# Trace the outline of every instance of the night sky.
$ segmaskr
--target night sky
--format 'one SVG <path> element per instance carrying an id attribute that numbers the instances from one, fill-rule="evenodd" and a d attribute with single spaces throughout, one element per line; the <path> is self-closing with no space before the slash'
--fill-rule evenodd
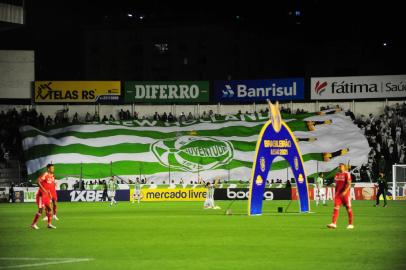
<path id="1" fill-rule="evenodd" d="M 26 5 L 26 24 L 22 27 L 0 32 L 0 49 L 21 49 L 36 50 L 36 78 L 61 79 L 61 80 L 86 79 L 84 69 L 85 37 L 87 30 L 95 28 L 100 29 L 115 29 L 148 26 L 170 26 L 174 28 L 185 25 L 198 26 L 231 26 L 235 28 L 248 29 L 257 35 L 271 35 L 277 41 L 293 35 L 303 37 L 305 46 L 322 46 L 327 42 L 353 41 L 364 46 L 370 56 L 384 60 L 387 70 L 381 68 L 376 72 L 397 73 L 406 73 L 406 53 L 404 11 L 399 1 L 338 1 L 309 0 L 305 1 L 245 1 L 241 4 L 234 1 L 160 1 L 156 0 L 124 1 L 41 1 L 27 0 Z M 301 53 L 306 55 L 306 48 L 302 48 Z"/>

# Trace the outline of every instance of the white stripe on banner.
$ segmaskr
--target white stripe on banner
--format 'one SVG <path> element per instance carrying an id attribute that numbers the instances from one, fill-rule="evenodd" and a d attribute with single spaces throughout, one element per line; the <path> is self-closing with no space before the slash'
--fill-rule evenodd
<path id="1" fill-rule="evenodd" d="M 59 139 L 51 137 L 47 137 L 40 135 L 36 136 L 27 138 L 22 141 L 24 152 L 34 146 L 52 144 L 60 146 L 66 146 L 74 144 L 81 144 L 94 147 L 98 147 L 111 146 L 124 143 L 130 143 L 151 144 L 161 139 L 156 139 L 148 137 L 144 137 L 128 135 L 120 135 L 105 137 L 84 139 L 71 136 L 64 137 Z M 253 135 L 245 137 L 233 136 L 226 137 L 222 136 L 208 136 L 208 137 L 216 139 L 223 141 L 235 141 L 254 142 L 258 139 L 258 135 Z M 171 140 L 171 137 L 167 138 Z"/>
<path id="2" fill-rule="evenodd" d="M 88 133 L 109 130 L 121 129 L 139 131 L 144 131 L 171 132 L 191 131 L 198 130 L 216 130 L 227 127 L 252 127 L 262 125 L 269 119 L 267 118 L 262 121 L 251 122 L 241 121 L 228 121 L 220 123 L 216 122 L 212 122 L 193 124 L 186 126 L 181 127 L 179 126 L 171 126 L 167 127 L 151 126 L 146 125 L 141 127 L 133 127 L 124 125 L 94 124 L 74 125 L 62 128 L 54 129 L 45 132 L 50 135 L 55 135 L 67 132 L 77 132 Z M 36 128 L 31 126 L 24 126 L 20 128 L 20 132 L 24 132 L 33 130 L 41 131 Z M 284 122 L 293 121 L 290 119 Z"/>
<path id="3" fill-rule="evenodd" d="M 314 132 L 295 132 L 295 136 L 299 136 L 304 138 L 309 137 L 316 137 L 318 140 L 311 142 L 300 142 L 299 146 L 303 154 L 319 152 L 333 152 L 345 147 L 352 148 L 369 148 L 368 144 L 361 133 L 356 130 L 349 130 L 334 126 L 329 127 L 325 126 Z M 81 144 L 94 147 L 98 147 L 111 146 L 124 143 L 132 143 L 151 144 L 159 140 L 145 137 L 122 135 L 98 138 L 84 139 L 69 136 L 60 139 L 45 137 L 41 135 L 31 138 L 27 138 L 23 140 L 23 147 L 25 151 L 36 145 L 44 145 L 51 144 L 61 146 L 65 146 L 75 144 Z M 243 141 L 254 142 L 258 139 L 258 135 L 255 135 L 247 137 L 238 137 L 234 136 L 230 137 L 210 136 L 213 138 L 224 141 L 231 140 L 245 142 Z"/>
<path id="4" fill-rule="evenodd" d="M 94 147 L 112 146 L 113 145 L 125 143 L 132 143 L 151 144 L 159 140 L 144 136 L 120 135 L 96 138 L 79 138 L 72 136 L 68 136 L 61 138 L 56 138 L 37 135 L 38 136 L 26 138 L 22 141 L 24 152 L 34 146 L 39 145 L 52 144 L 60 146 L 65 146 L 73 144 L 81 144 Z M 346 137 L 351 137 L 359 135 L 363 136 L 360 132 L 358 128 L 351 123 L 350 127 L 348 121 L 336 120 L 334 125 L 329 124 L 318 125 L 315 131 L 310 132 L 298 131 L 294 132 L 296 137 L 303 138 L 327 136 L 338 137 L 337 134 L 342 134 Z M 233 141 L 252 142 L 256 141 L 259 135 L 253 135 L 245 137 L 233 136 L 228 137 L 220 136 L 209 136 L 216 139 L 228 141 L 233 140 Z M 330 148 L 322 150 L 325 151 L 334 151 Z"/>

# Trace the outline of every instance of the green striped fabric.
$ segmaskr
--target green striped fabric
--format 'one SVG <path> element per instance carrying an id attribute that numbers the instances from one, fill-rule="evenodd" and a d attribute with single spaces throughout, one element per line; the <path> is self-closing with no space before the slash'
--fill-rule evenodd
<path id="1" fill-rule="evenodd" d="M 40 130 L 31 126 L 24 126 L 20 128 L 29 177 L 34 179 L 42 172 L 48 163 L 55 164 L 56 175 L 59 179 L 64 178 L 103 179 L 113 174 L 128 179 L 140 177 L 159 183 L 170 180 L 181 180 L 214 179 L 218 177 L 223 180 L 234 179 L 249 180 L 259 132 L 267 119 L 267 115 L 230 115 L 219 117 L 172 124 L 161 122 L 145 120 L 129 122 L 113 122 L 69 125 L 47 130 Z M 320 171 L 331 172 L 339 162 L 346 162 L 358 166 L 365 162 L 369 149 L 367 141 L 358 128 L 342 113 L 323 115 L 309 113 L 297 115 L 282 115 L 287 124 L 300 140 L 300 146 L 308 175 L 314 174 Z M 291 177 L 288 164 L 282 159 L 276 159 L 272 166 L 270 178 L 286 179 Z M 338 152 L 342 149 L 349 149 L 346 153 L 327 160 L 323 157 L 325 153 Z"/>

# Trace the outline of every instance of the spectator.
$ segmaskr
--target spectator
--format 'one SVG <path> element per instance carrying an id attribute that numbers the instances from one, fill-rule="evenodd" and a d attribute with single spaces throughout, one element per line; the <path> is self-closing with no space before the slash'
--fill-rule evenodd
<path id="1" fill-rule="evenodd" d="M 120 121 L 126 120 L 125 119 L 125 113 L 122 108 L 119 112 L 119 117 Z"/>
<path id="2" fill-rule="evenodd" d="M 161 119 L 160 114 L 159 116 L 158 112 L 155 112 L 154 117 L 153 115 L 153 120 L 158 121 L 162 120 Z"/>
<path id="3" fill-rule="evenodd" d="M 179 122 L 183 122 L 186 121 L 186 114 L 185 116 L 184 112 L 182 112 L 179 118 Z"/>
<path id="4" fill-rule="evenodd" d="M 43 114 L 41 113 L 43 112 L 41 112 L 38 118 L 38 123 L 40 128 L 44 128 L 45 126 L 45 118 Z"/>
<path id="5" fill-rule="evenodd" d="M 76 111 L 73 117 L 72 122 L 73 123 L 78 123 L 79 121 L 78 117 L 78 113 Z"/>
<path id="6" fill-rule="evenodd" d="M 126 120 L 130 120 L 131 118 L 131 114 L 129 110 L 127 109 L 126 113 L 125 111 L 125 116 Z"/>
<path id="7" fill-rule="evenodd" d="M 351 112 L 349 108 L 345 114 L 345 115 L 350 116 L 351 120 L 352 119 L 353 122 L 355 120 L 355 116 L 353 112 L 352 111 Z"/>
<path id="8" fill-rule="evenodd" d="M 161 118 L 162 121 L 166 122 L 168 119 L 168 114 L 167 116 L 166 112 L 164 112 Z"/>
<path id="9" fill-rule="evenodd" d="M 58 116 L 59 115 L 55 115 L 54 122 L 55 125 L 59 125 L 60 124 L 60 120 Z"/>
<path id="10" fill-rule="evenodd" d="M 205 112 L 207 111 L 203 111 L 203 113 L 201 117 L 201 119 L 208 119 L 209 117 L 209 115 Z"/>
<path id="11" fill-rule="evenodd" d="M 98 112 L 95 112 L 93 119 L 93 121 L 98 122 L 100 122 L 100 117 Z"/>
<path id="12" fill-rule="evenodd" d="M 85 121 L 87 122 L 91 122 L 92 120 L 91 114 L 88 112 L 87 112 L 85 117 Z"/>
<path id="13" fill-rule="evenodd" d="M 169 112 L 168 117 L 168 122 L 174 122 L 175 120 L 175 119 L 171 112 Z"/>

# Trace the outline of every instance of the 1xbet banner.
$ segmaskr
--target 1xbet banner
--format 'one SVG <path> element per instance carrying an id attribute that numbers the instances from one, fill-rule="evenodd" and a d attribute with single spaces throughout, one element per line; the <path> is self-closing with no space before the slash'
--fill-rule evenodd
<path id="1" fill-rule="evenodd" d="M 121 81 L 35 81 L 34 96 L 34 102 L 39 103 L 113 103 L 120 101 L 121 89 Z"/>
<path id="2" fill-rule="evenodd" d="M 275 79 L 253 80 L 223 81 L 214 81 L 214 89 L 215 97 L 217 102 L 262 102 L 267 100 L 265 99 L 276 100 L 304 100 L 304 78 L 289 78 L 287 79 Z"/>
<path id="3" fill-rule="evenodd" d="M 101 202 L 103 198 L 103 190 L 84 190 L 80 191 L 74 190 L 59 190 L 57 191 L 58 201 L 69 202 Z M 116 191 L 115 200 L 118 201 L 129 201 L 130 197 L 130 192 L 127 188 L 127 190 L 118 190 Z"/>

